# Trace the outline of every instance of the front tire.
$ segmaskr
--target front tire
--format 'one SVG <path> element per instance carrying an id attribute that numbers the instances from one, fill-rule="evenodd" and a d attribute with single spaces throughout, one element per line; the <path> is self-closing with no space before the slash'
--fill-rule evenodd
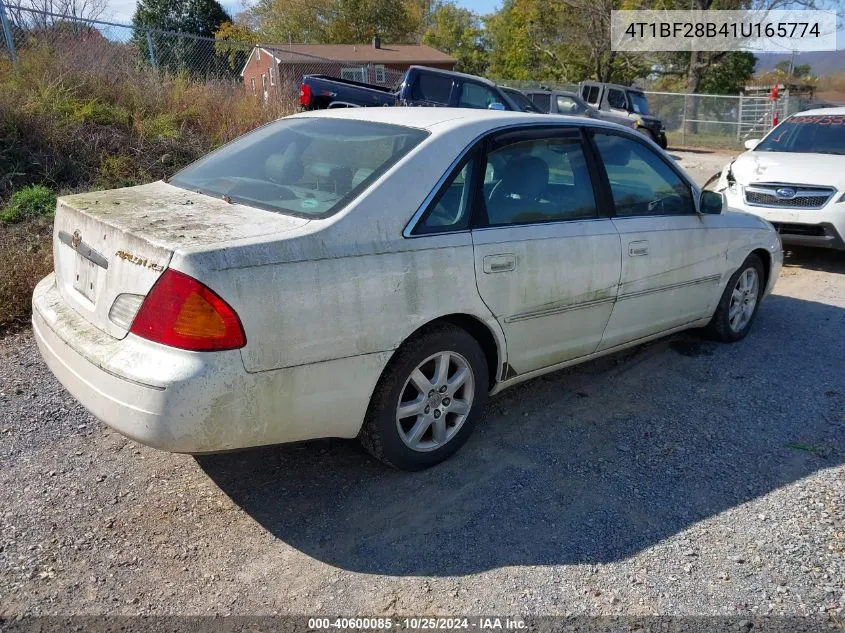
<path id="1" fill-rule="evenodd" d="M 374 392 L 359 438 L 364 447 L 375 457 L 386 464 L 399 469 L 415 471 L 430 467 L 445 460 L 457 451 L 468 438 L 478 420 L 483 416 L 489 389 L 488 367 L 485 356 L 477 341 L 463 329 L 450 325 L 443 325 L 424 331 L 403 345 L 389 363 Z"/>
<path id="2" fill-rule="evenodd" d="M 757 255 L 751 254 L 731 277 L 725 289 L 712 319 L 705 329 L 708 335 L 721 342 L 735 342 L 744 338 L 749 332 L 757 313 L 764 291 L 764 268 L 761 260 Z"/>

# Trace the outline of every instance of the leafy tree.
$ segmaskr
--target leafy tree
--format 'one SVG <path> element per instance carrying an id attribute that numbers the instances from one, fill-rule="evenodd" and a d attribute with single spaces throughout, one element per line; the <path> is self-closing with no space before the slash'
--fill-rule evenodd
<path id="1" fill-rule="evenodd" d="M 503 78 L 576 82 L 588 78 L 626 83 L 645 73 L 647 69 L 642 56 L 612 51 L 609 37 L 611 10 L 623 8 L 622 0 L 505 0 L 501 10 L 487 22 L 492 47 L 490 66 L 491 73 Z"/>
<path id="2" fill-rule="evenodd" d="M 779 74 L 790 77 L 797 78 L 807 77 L 807 76 L 811 75 L 812 69 L 809 64 L 805 64 L 793 65 L 793 61 L 785 60 L 776 64 L 775 69 Z"/>
<path id="3" fill-rule="evenodd" d="M 240 70 L 246 62 L 252 49 L 247 44 L 254 45 L 259 42 L 258 36 L 247 25 L 236 22 L 235 23 L 226 21 L 214 33 L 216 54 L 224 58 L 232 70 Z"/>
<path id="4" fill-rule="evenodd" d="M 216 0 L 139 0 L 132 22 L 135 29 L 132 40 L 147 61 L 161 69 L 173 72 L 185 71 L 198 76 L 220 71 L 221 65 L 215 54 L 214 41 L 159 33 L 150 33 L 154 48 L 151 54 L 146 34 L 148 29 L 177 32 L 213 39 L 215 33 L 224 22 L 231 22 L 231 17 Z"/>
<path id="5" fill-rule="evenodd" d="M 477 75 L 485 74 L 488 63 L 488 56 L 485 44 L 485 34 L 479 18 L 469 10 L 456 6 L 451 0 L 435 6 L 428 17 L 429 25 L 423 36 L 423 43 L 449 54 L 457 59 L 456 70 Z"/>
<path id="6" fill-rule="evenodd" d="M 385 42 L 403 42 L 412 39 L 419 30 L 424 9 L 420 4 L 411 5 L 405 0 L 311 0 L 307 2 L 293 3 L 288 0 L 260 0 L 247 11 L 248 19 L 264 41 L 274 42 L 323 43 L 351 44 L 368 42 L 376 34 Z"/>

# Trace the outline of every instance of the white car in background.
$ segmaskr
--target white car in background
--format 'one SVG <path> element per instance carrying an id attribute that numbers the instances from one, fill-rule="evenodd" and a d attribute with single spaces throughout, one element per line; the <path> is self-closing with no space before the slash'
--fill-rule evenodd
<path id="1" fill-rule="evenodd" d="M 34 289 L 33 327 L 42 356 L 63 385 L 96 416 L 128 437 L 168 451 L 200 453 L 326 437 L 358 438 L 378 458 L 399 468 L 420 469 L 442 461 L 460 447 L 483 414 L 488 395 L 530 378 L 688 328 L 706 326 L 717 339 L 736 342 L 747 334 L 763 298 L 772 289 L 782 262 L 779 240 L 769 224 L 749 214 L 723 213 L 722 194 L 701 191 L 674 162 L 649 140 L 626 128 L 584 118 L 447 108 L 353 108 L 315 111 L 278 120 L 224 146 L 162 183 L 62 197 L 58 202 L 54 233 L 55 270 Z"/>
<path id="2" fill-rule="evenodd" d="M 788 118 L 770 132 L 765 138 L 748 140 L 745 144 L 748 150 L 725 167 L 716 189 L 725 193 L 729 207 L 758 215 L 771 222 L 779 233 L 784 244 L 790 244 L 845 249 L 845 108 L 827 108 L 802 112 Z"/>

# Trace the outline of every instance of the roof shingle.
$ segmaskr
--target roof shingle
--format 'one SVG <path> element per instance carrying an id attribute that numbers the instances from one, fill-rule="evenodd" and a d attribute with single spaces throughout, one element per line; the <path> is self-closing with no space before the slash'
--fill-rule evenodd
<path id="1" fill-rule="evenodd" d="M 455 63 L 456 59 L 438 50 L 426 45 L 410 45 L 382 44 L 380 48 L 376 48 L 369 44 L 346 45 L 332 44 L 296 44 L 286 45 L 260 44 L 261 48 L 273 53 L 281 63 L 292 63 L 312 61 L 316 58 L 334 61 L 365 62 L 388 64 L 392 63 L 411 64 L 441 63 Z"/>

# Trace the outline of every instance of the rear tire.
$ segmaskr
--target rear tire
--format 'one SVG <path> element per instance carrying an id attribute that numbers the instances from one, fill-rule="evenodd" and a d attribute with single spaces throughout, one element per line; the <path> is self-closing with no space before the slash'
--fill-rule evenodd
<path id="1" fill-rule="evenodd" d="M 403 345 L 388 364 L 374 391 L 359 437 L 362 444 L 372 455 L 384 463 L 398 469 L 413 471 L 424 469 L 440 463 L 456 452 L 468 438 L 479 419 L 484 415 L 489 389 L 488 367 L 484 353 L 476 340 L 463 329 L 450 325 L 442 325 L 424 331 Z"/>
<path id="2" fill-rule="evenodd" d="M 741 340 L 748 334 L 756 316 L 763 295 L 765 279 L 762 261 L 757 255 L 751 254 L 731 277 L 727 284 L 711 321 L 705 328 L 705 333 L 713 339 L 723 342 L 735 342 Z"/>

